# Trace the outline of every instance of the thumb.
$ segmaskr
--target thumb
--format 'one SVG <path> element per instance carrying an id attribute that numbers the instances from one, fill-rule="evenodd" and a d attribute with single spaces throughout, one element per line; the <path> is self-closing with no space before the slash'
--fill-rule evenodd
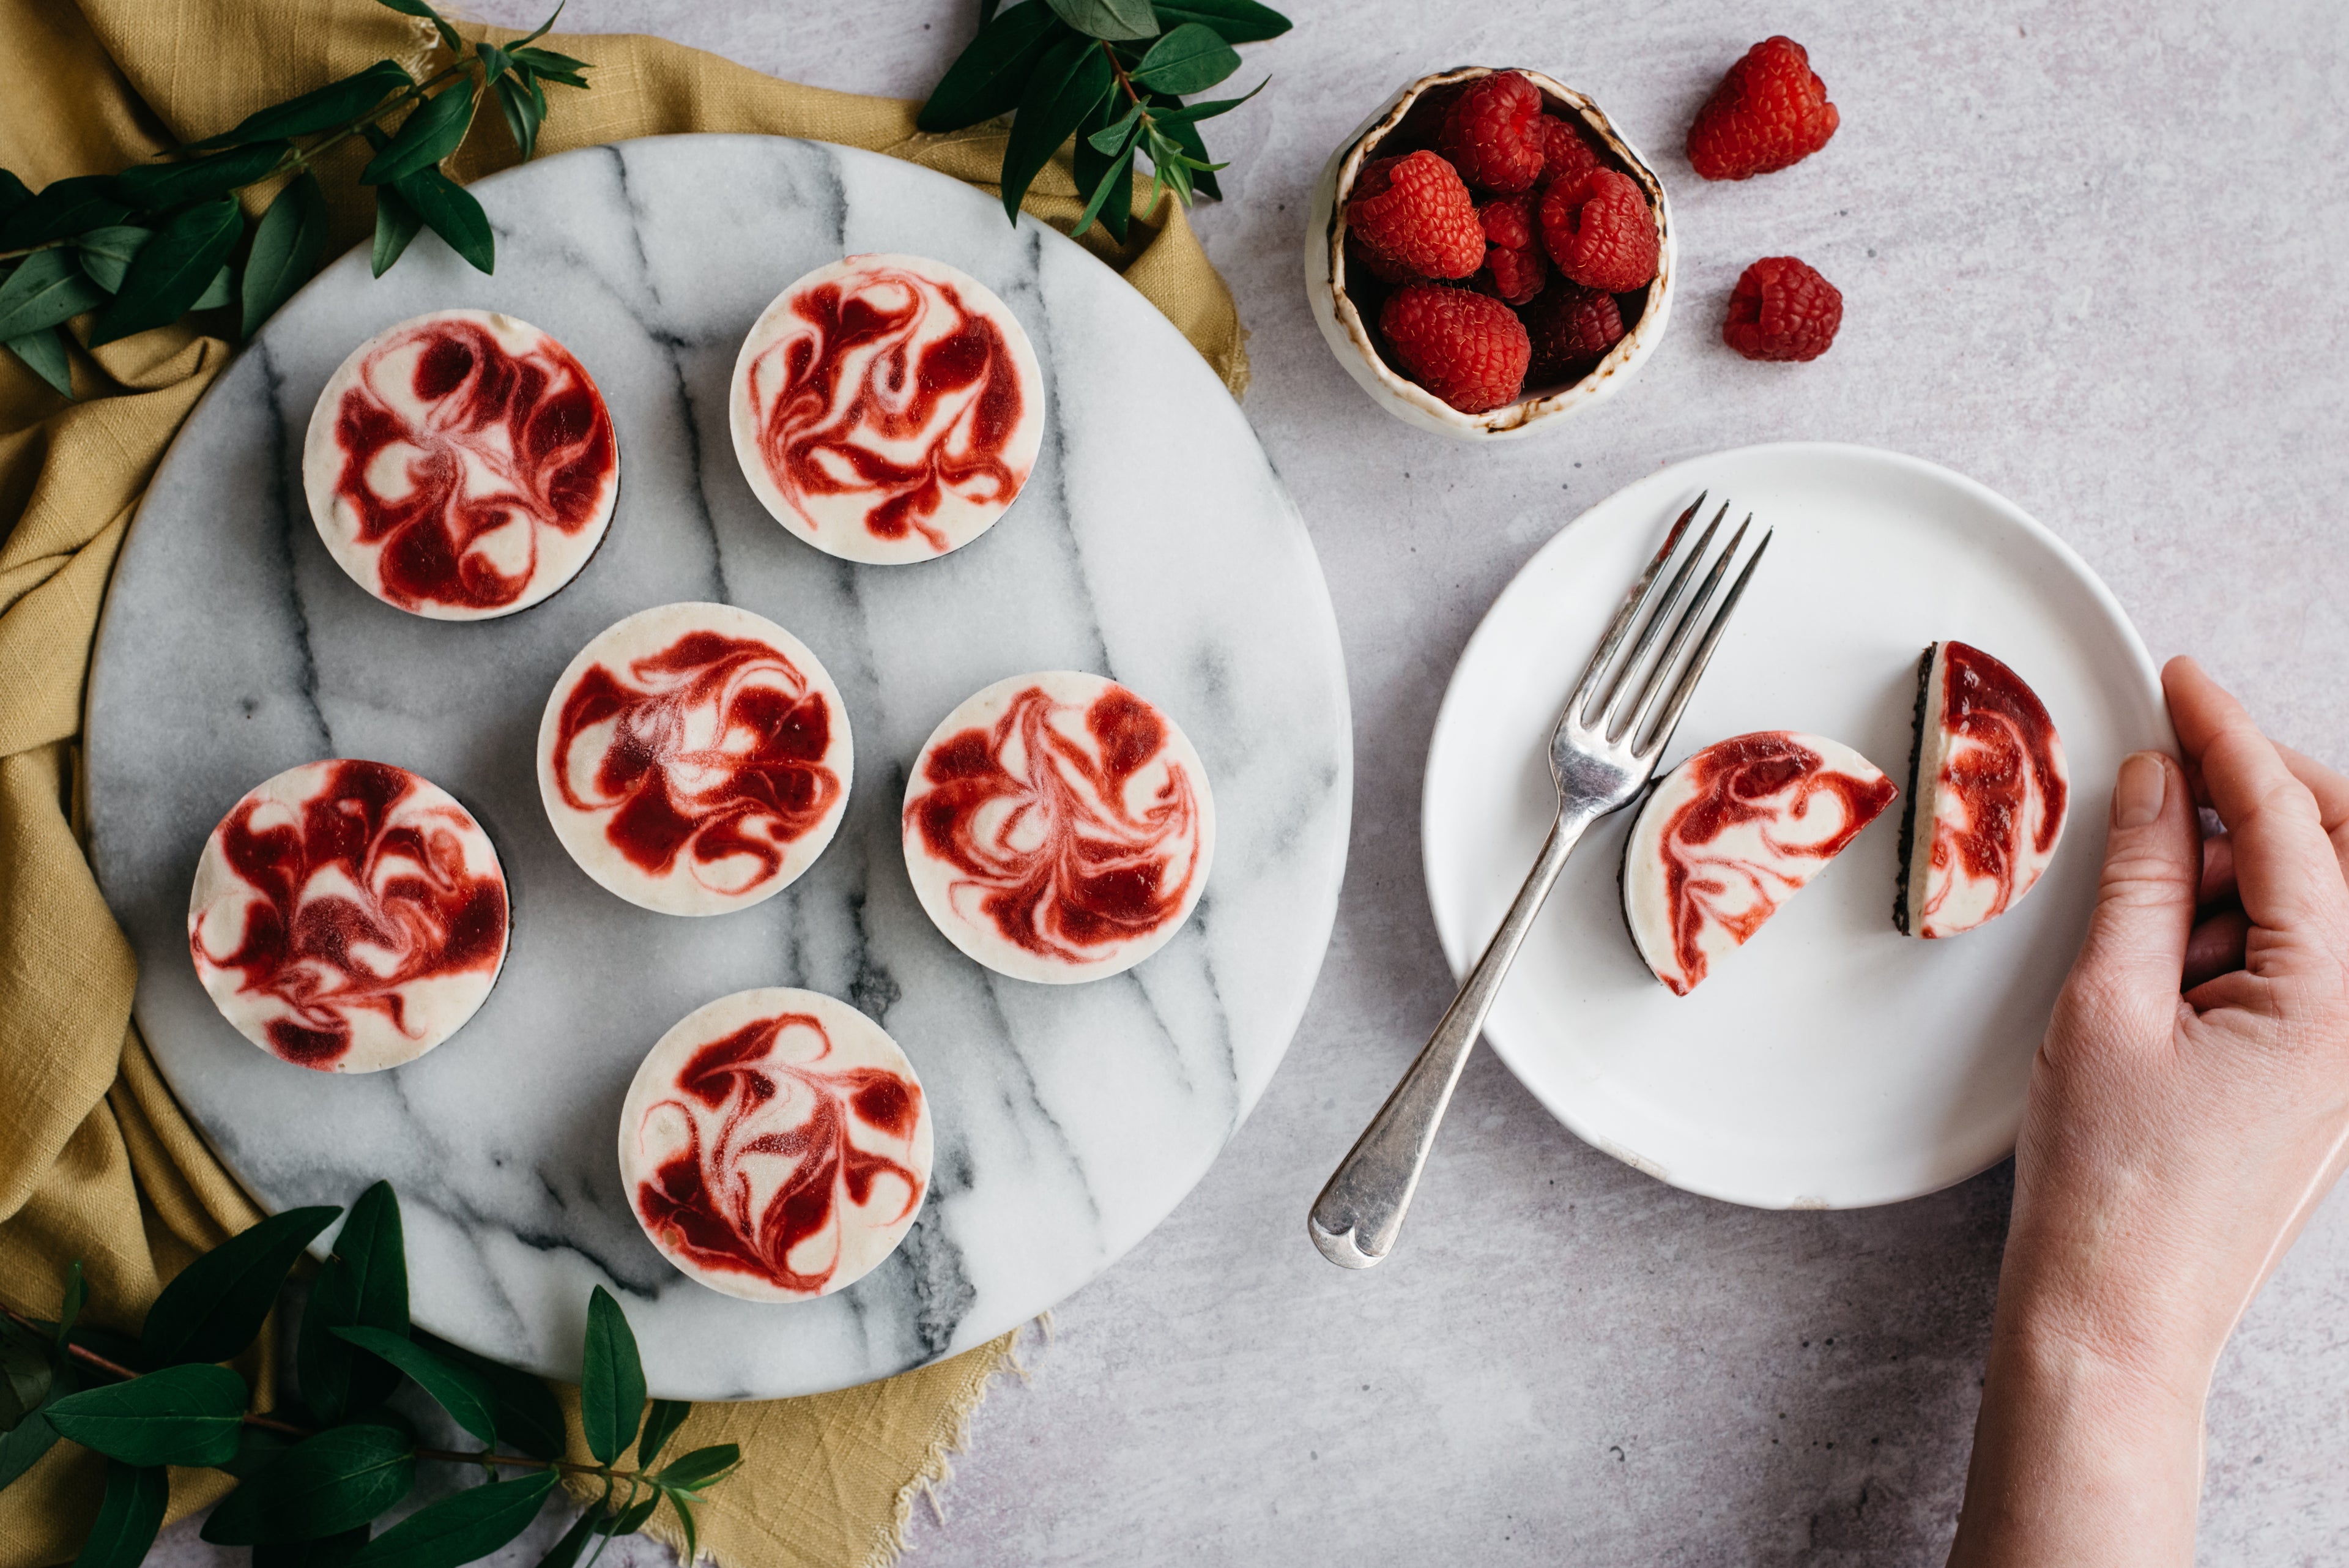
<path id="1" fill-rule="evenodd" d="M 2137 752 L 2124 759 L 2114 784 L 2106 851 L 2095 906 L 2070 982 L 2072 989 L 2087 988 L 2110 1006 L 2150 1009 L 2166 1022 L 2177 1005 L 2200 874 L 2199 830 L 2186 778 L 2176 761 L 2158 752 Z"/>

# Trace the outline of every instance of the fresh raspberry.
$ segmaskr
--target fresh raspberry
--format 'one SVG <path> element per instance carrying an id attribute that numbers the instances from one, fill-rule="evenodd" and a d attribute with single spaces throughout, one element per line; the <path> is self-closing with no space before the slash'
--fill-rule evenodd
<path id="1" fill-rule="evenodd" d="M 1723 335 L 1727 345 L 1750 360 L 1809 361 L 1826 352 L 1838 330 L 1843 312 L 1842 294 L 1811 266 L 1790 255 L 1759 259 L 1746 269 L 1733 291 Z"/>
<path id="2" fill-rule="evenodd" d="M 1788 167 L 1823 148 L 1837 129 L 1839 118 L 1802 46 L 1781 35 L 1758 43 L 1733 66 L 1698 113 L 1688 136 L 1687 154 L 1696 172 L 1707 180 L 1739 180 Z"/>
<path id="3" fill-rule="evenodd" d="M 1642 191 L 1628 175 L 1599 167 L 1576 182 L 1553 183 L 1542 196 L 1538 215 L 1545 244 L 1560 271 L 1572 281 L 1612 294 L 1642 287 L 1657 274 L 1660 246 L 1654 221 Z"/>
<path id="4" fill-rule="evenodd" d="M 1423 282 L 1406 285 L 1391 296 L 1381 313 L 1380 327 L 1404 370 L 1416 382 L 1464 413 L 1480 413 L 1516 400 L 1522 387 L 1530 352 L 1527 332 L 1516 315 L 1498 300 L 1464 288 Z"/>
<path id="5" fill-rule="evenodd" d="M 1438 146 L 1468 182 L 1498 194 L 1512 194 L 1529 189 L 1543 173 L 1548 136 L 1542 125 L 1545 100 L 1539 88 L 1517 72 L 1499 72 L 1473 81 L 1445 113 Z"/>
<path id="6" fill-rule="evenodd" d="M 1535 219 L 1536 198 L 1531 192 L 1496 198 L 1478 209 L 1488 247 L 1483 270 L 1477 275 L 1475 286 L 1485 288 L 1511 306 L 1523 306 L 1541 291 L 1547 278 L 1548 265 L 1539 243 Z"/>
<path id="7" fill-rule="evenodd" d="M 1521 314 L 1529 336 L 1530 354 L 1527 379 L 1529 385 L 1550 385 L 1580 379 L 1624 336 L 1625 328 L 1616 299 L 1611 294 L 1562 282 L 1549 289 Z"/>
<path id="8" fill-rule="evenodd" d="M 1472 275 L 1483 262 L 1486 244 L 1472 198 L 1454 169 L 1436 153 L 1422 151 L 1400 159 L 1377 161 L 1363 169 L 1347 209 L 1348 230 L 1369 250 L 1424 277 L 1458 278 Z"/>
<path id="9" fill-rule="evenodd" d="M 1597 151 L 1575 126 L 1563 119 L 1545 116 L 1543 126 L 1546 159 L 1542 182 L 1573 182 L 1601 165 L 1601 161 Z"/>

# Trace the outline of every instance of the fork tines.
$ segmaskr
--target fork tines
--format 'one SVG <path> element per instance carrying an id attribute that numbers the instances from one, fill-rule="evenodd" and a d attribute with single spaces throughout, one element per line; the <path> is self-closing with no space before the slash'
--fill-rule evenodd
<path id="1" fill-rule="evenodd" d="M 1680 544 L 1708 498 L 1702 493 L 1675 521 L 1659 552 L 1632 586 L 1566 708 L 1560 726 L 1644 759 L 1660 751 L 1669 739 L 1771 537 L 1767 529 L 1751 550 L 1717 610 L 1707 619 L 1705 612 L 1739 552 L 1753 521 L 1750 512 L 1716 555 L 1711 548 L 1731 505 L 1723 502 L 1689 550 L 1681 554 Z M 1689 594 L 1691 580 L 1698 581 L 1692 598 Z M 1697 578 L 1710 554 L 1712 565 Z M 1628 639 L 1630 650 L 1617 658 Z M 1679 566 L 1666 576 L 1677 555 Z"/>

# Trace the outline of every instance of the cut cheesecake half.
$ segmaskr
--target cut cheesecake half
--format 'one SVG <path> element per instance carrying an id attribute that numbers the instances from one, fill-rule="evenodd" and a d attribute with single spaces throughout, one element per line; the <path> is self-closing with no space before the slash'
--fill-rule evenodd
<path id="1" fill-rule="evenodd" d="M 1823 736 L 1773 730 L 1733 737 L 1693 753 L 1665 776 L 1646 802 L 1627 840 L 1620 888 L 1625 919 L 1638 950 L 1659 981 L 1683 996 L 1707 977 L 1713 962 L 1742 945 L 1889 805 L 1899 791 L 1883 772 L 1849 747 Z"/>
<path id="2" fill-rule="evenodd" d="M 2069 799 L 2068 774 L 2060 738 L 2041 699 L 2011 668 L 1977 648 L 1952 640 L 1929 645 L 1920 659 L 1909 803 L 1903 820 L 1900 879 L 1894 909 L 1895 925 L 1906 934 L 1938 939 L 1971 930 L 2006 912 L 2030 890 L 2052 861 L 2066 819 Z"/>

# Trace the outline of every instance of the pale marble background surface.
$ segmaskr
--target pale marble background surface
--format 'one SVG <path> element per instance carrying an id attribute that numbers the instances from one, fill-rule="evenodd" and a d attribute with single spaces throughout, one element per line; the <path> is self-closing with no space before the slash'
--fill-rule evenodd
<path id="1" fill-rule="evenodd" d="M 1661 463 L 1714 448 L 1795 436 L 1875 441 L 1948 462 L 2013 497 L 2078 547 L 2131 609 L 2157 656 L 2194 650 L 2302 750 L 2349 762 L 2349 550 L 2336 516 L 2349 477 L 2341 417 L 2349 341 L 2348 14 L 2318 1 L 2128 7 L 1663 4 L 1614 8 L 1537 0 L 1486 9 L 1361 0 L 1293 5 L 1297 32 L 1247 52 L 1274 85 L 1212 131 L 1230 199 L 1198 220 L 1254 333 L 1250 416 L 1303 509 L 1331 586 L 1350 667 L 1358 760 L 1353 850 L 1334 946 L 1301 1033 L 1254 1116 L 1193 1197 L 1120 1267 L 1063 1307 L 1031 1381 L 995 1391 L 936 1521 L 918 1509 L 914 1563 L 978 1567 L 1104 1563 L 1938 1563 L 1962 1480 L 2010 1181 L 2004 1169 L 1915 1204 L 1844 1214 L 1752 1213 L 1661 1188 L 1565 1134 L 1488 1054 L 1473 1060 L 1398 1256 L 1368 1276 L 1330 1268 L 1303 1238 L 1303 1209 L 1450 995 L 1418 869 L 1418 771 L 1444 679 L 1483 608 L 1534 548 L 1585 505 Z M 1671 336 L 1635 385 L 1553 439 L 1477 452 L 1410 431 L 1376 411 L 1331 359 L 1308 318 L 1297 265 L 1304 194 L 1333 141 L 1404 77 L 1458 62 L 1532 63 L 1596 95 L 1672 184 L 1688 274 Z M 2213 1388 L 2203 1563 L 2332 1563 L 2349 1552 L 2349 1200 L 2335 1195 L 2244 1322 Z M 850 90 L 920 94 L 970 31 L 975 5 L 821 0 L 571 0 L 567 28 L 657 31 L 787 77 Z M 1831 148 L 1795 170 L 1737 186 L 1702 186 L 1676 150 L 1692 109 L 1745 46 L 1775 29 L 1806 42 L 1844 116 Z M 1842 341 L 1810 367 L 1748 366 L 1717 342 L 1721 301 L 1747 261 L 1798 253 L 1847 292 Z M 226 1562 L 181 1528 L 160 1560 Z M 536 0 L 494 0 L 483 16 L 534 24 Z"/>

